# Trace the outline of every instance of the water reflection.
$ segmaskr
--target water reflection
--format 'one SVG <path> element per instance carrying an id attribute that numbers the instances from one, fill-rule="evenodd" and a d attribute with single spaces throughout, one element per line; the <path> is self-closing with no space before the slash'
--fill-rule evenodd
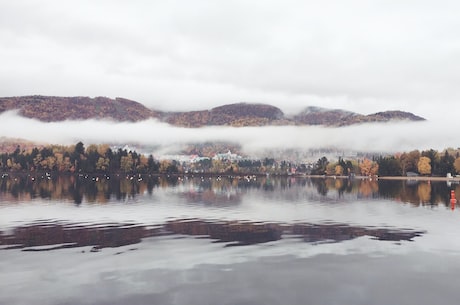
<path id="1" fill-rule="evenodd" d="M 430 209 L 434 205 L 450 205 L 450 191 L 458 192 L 458 186 L 439 182 L 383 181 L 350 179 L 311 179 L 303 177 L 238 177 L 72 176 L 10 176 L 0 179 L 0 257 L 1 281 L 5 288 L 0 303 L 13 304 L 45 303 L 50 304 L 192 304 L 218 304 L 223 300 L 233 300 L 227 304 L 302 304 L 306 303 L 394 304 L 402 294 L 407 296 L 407 286 L 417 278 L 412 294 L 432 293 L 433 287 L 439 284 L 439 292 L 425 304 L 433 304 L 444 290 L 445 284 L 440 278 L 455 278 L 458 270 L 456 260 L 460 251 L 458 214 L 442 208 Z M 382 282 L 394 284 L 394 291 L 382 292 Z M 435 279 L 427 283 L 420 291 L 419 279 Z M 423 303 L 425 298 L 411 298 L 408 303 Z M 447 292 L 455 298 L 457 290 L 452 285 Z M 219 295 L 209 297 L 211 291 L 218 291 Z M 411 208 L 422 204 L 429 208 Z M 177 301 L 177 294 L 182 294 L 183 299 Z M 267 292 L 273 292 L 269 298 L 264 298 Z M 243 290 L 247 296 L 239 299 Z M 397 300 L 382 296 L 397 296 Z M 362 290 L 368 295 L 363 299 Z"/>
<path id="2" fill-rule="evenodd" d="M 324 224 L 302 223 L 289 224 L 234 221 L 216 221 L 197 219 L 181 219 L 169 221 L 160 225 L 150 225 L 131 223 L 118 224 L 114 223 L 85 225 L 76 223 L 62 223 L 54 221 L 43 221 L 15 228 L 11 233 L 0 232 L 0 247 L 5 250 L 14 249 L 21 249 L 25 251 L 47 251 L 65 248 L 70 248 L 88 246 L 93 246 L 91 252 L 96 252 L 103 248 L 131 245 L 140 243 L 143 238 L 168 235 L 185 235 L 211 239 L 216 242 L 223 242 L 226 246 L 247 245 L 256 244 L 279 240 L 283 238 L 296 238 L 308 243 L 319 242 L 339 242 L 353 239 L 363 236 L 370 236 L 377 240 L 396 241 L 411 241 L 416 237 L 421 236 L 425 232 L 405 229 L 374 228 L 328 223 Z"/>
<path id="3" fill-rule="evenodd" d="M 443 204 L 446 206 L 450 206 L 450 193 L 452 189 L 456 194 L 460 194 L 460 188 L 458 184 L 451 184 L 441 181 L 434 182 L 426 181 L 401 181 L 381 180 L 378 184 L 378 193 L 381 198 L 395 199 L 404 202 L 409 202 L 416 206 L 423 205 L 432 205 Z"/>
<path id="4" fill-rule="evenodd" d="M 107 203 L 113 201 L 123 201 L 147 194 L 152 195 L 159 189 L 173 189 L 176 195 L 192 203 L 201 203 L 211 205 L 231 205 L 240 203 L 244 195 L 252 190 L 256 190 L 266 194 L 271 198 L 282 195 L 283 200 L 296 201 L 306 196 L 311 199 L 323 201 L 337 201 L 358 200 L 370 198 L 378 198 L 389 199 L 417 205 L 434 205 L 443 204 L 450 207 L 450 191 L 453 189 L 458 198 L 460 194 L 460 185 L 438 181 L 422 181 L 350 179 L 318 179 L 299 177 L 235 177 L 231 176 L 219 177 L 191 177 L 127 176 L 118 175 L 106 176 L 70 175 L 52 176 L 48 174 L 37 176 L 24 175 L 12 176 L 5 176 L 0 179 L 0 202 L 22 202 L 43 199 L 73 202 L 78 205 L 83 202 L 92 203 Z"/>

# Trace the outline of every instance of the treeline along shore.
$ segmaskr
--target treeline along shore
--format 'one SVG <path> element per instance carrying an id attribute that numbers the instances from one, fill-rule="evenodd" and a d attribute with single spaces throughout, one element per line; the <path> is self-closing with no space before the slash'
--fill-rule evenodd
<path id="1" fill-rule="evenodd" d="M 441 152 L 432 149 L 424 151 L 417 150 L 391 155 L 356 158 L 351 160 L 346 160 L 340 157 L 335 161 L 330 161 L 325 157 L 319 158 L 316 162 L 304 163 L 266 158 L 259 160 L 241 158 L 237 159 L 226 159 L 224 154 L 215 154 L 221 157 L 201 157 L 189 162 L 180 162 L 176 160 L 157 160 L 152 154 L 148 155 L 142 154 L 135 151 L 120 148 L 114 149 L 105 144 L 98 145 L 92 144 L 86 147 L 81 141 L 74 145 L 65 146 L 61 145 L 53 145 L 23 149 L 18 145 L 13 152 L 0 152 L 0 170 L 3 174 L 10 173 L 54 173 L 77 174 L 118 174 L 181 175 L 188 174 L 217 175 L 227 174 L 244 175 L 300 175 L 346 177 L 374 177 L 400 179 L 418 179 L 459 180 L 460 168 L 460 149 L 447 149 Z"/>

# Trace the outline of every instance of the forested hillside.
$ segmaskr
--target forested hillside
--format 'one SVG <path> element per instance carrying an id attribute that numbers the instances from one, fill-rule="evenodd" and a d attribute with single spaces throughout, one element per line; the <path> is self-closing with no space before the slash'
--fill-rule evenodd
<path id="1" fill-rule="evenodd" d="M 384 122 L 400 120 L 419 121 L 424 119 L 409 112 L 395 111 L 388 111 L 365 115 L 338 109 L 327 109 L 315 107 L 309 107 L 295 115 L 289 116 L 283 113 L 281 109 L 267 104 L 261 104 L 239 103 L 220 106 L 207 110 L 180 112 L 167 112 L 150 109 L 137 102 L 122 98 L 111 99 L 106 97 L 60 97 L 35 95 L 37 96 L 10 97 L 0 98 L 0 113 L 10 110 L 18 110 L 20 115 L 46 122 L 52 122 L 68 120 L 107 119 L 117 121 L 130 121 L 134 122 L 154 118 L 172 125 L 189 128 L 208 126 L 232 126 L 236 127 L 247 126 L 288 125 L 310 125 L 343 126 L 355 124 L 374 122 Z"/>
<path id="2" fill-rule="evenodd" d="M 158 116 L 158 114 L 139 103 L 126 99 L 121 98 L 111 99 L 104 97 L 88 98 L 90 97 L 64 97 L 42 96 L 26 96 L 20 97 L 0 98 L 0 112 L 18 109 L 20 114 L 25 117 L 38 119 L 47 122 L 70 120 L 101 119 L 110 119 L 118 121 L 138 121 Z"/>

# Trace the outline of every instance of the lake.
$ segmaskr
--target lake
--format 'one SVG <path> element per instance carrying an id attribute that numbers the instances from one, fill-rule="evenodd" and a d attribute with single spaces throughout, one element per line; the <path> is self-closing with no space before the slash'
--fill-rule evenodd
<path id="1" fill-rule="evenodd" d="M 199 176 L 191 177 L 107 176 L 56 176 L 44 174 L 36 176 L 2 175 L 0 182 L 0 304 L 310 304 L 458 304 L 460 267 L 460 207 L 450 201 L 451 191 L 460 196 L 460 185 L 446 182 L 344 179 L 316 179 L 304 177 L 261 177 Z"/>

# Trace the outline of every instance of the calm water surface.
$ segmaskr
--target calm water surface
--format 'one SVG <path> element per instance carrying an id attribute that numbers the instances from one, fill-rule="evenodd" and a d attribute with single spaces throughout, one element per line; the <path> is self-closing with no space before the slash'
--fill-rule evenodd
<path id="1" fill-rule="evenodd" d="M 451 190 L 460 197 L 460 186 L 444 182 L 384 181 L 263 177 L 159 177 L 49 176 L 9 176 L 0 178 L 0 304 L 426 304 L 458 304 L 460 293 L 458 286 L 460 271 L 460 207 L 450 201 Z"/>

